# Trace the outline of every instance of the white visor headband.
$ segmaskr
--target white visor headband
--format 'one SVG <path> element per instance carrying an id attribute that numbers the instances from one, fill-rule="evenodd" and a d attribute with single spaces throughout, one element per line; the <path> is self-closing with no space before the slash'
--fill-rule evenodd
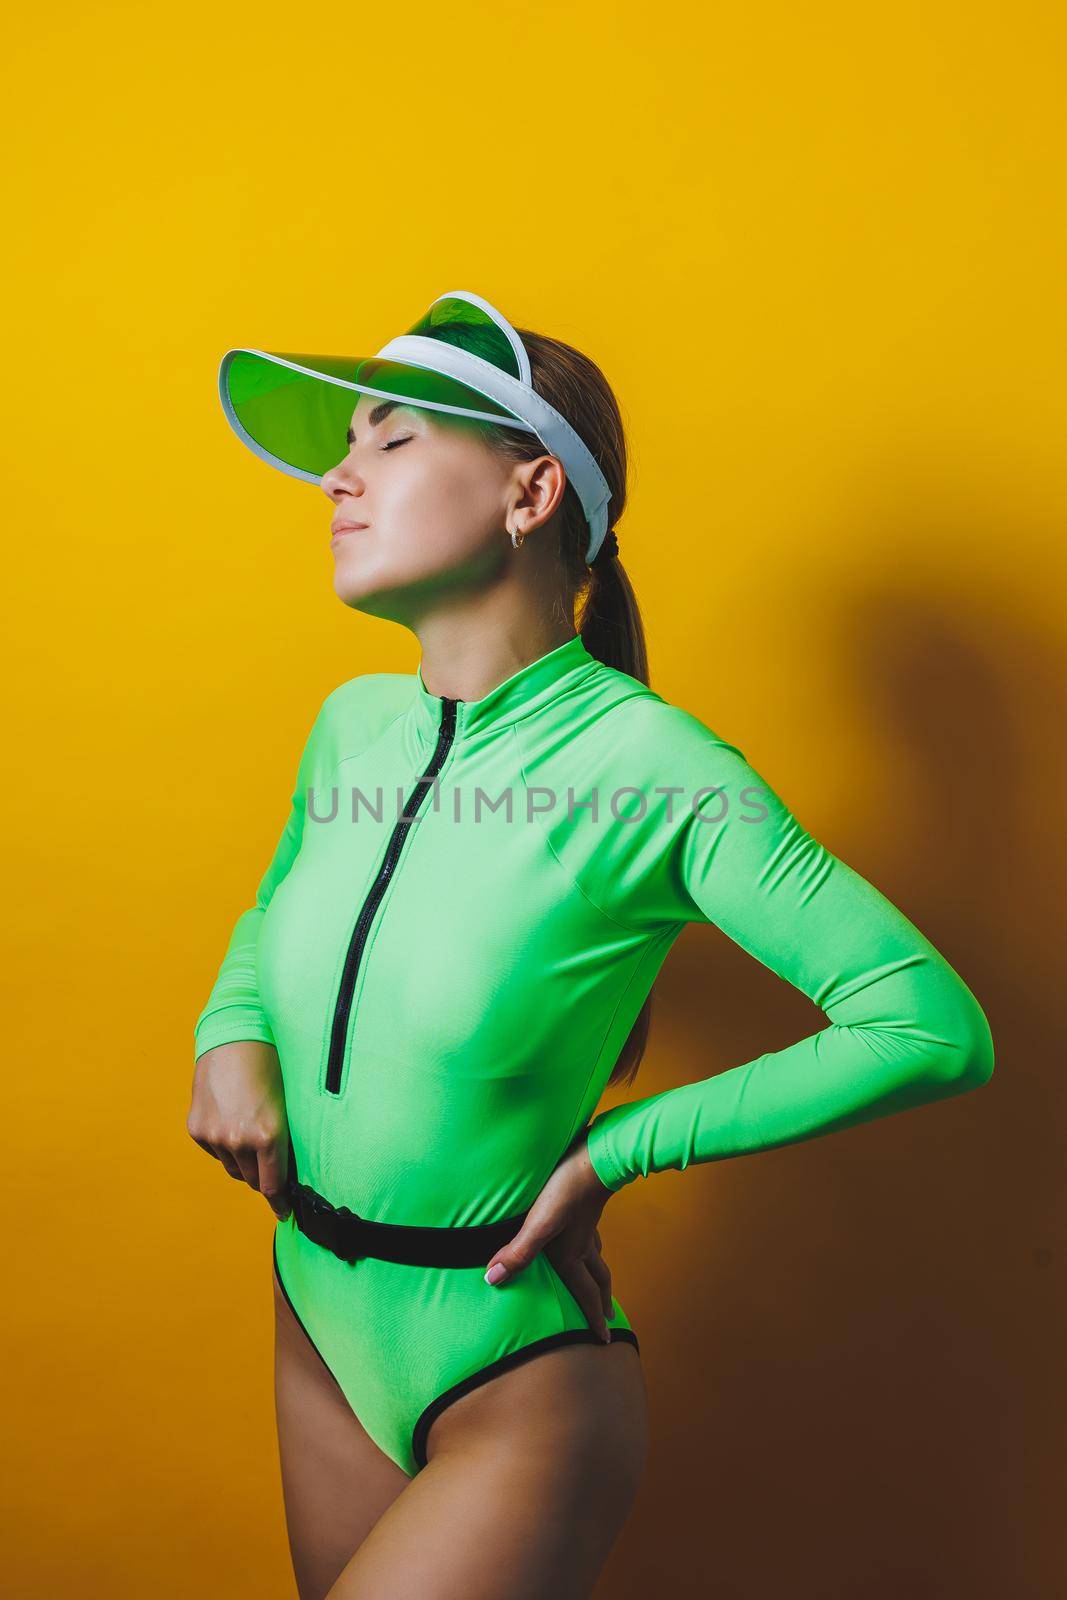
<path id="1" fill-rule="evenodd" d="M 482 298 L 468 291 L 453 291 L 434 300 L 463 299 L 482 308 L 506 334 L 513 347 L 522 376 L 519 380 L 468 350 L 432 338 L 407 334 L 395 337 L 379 350 L 376 357 L 404 362 L 449 376 L 492 398 L 519 417 L 561 462 L 576 492 L 591 530 L 586 561 L 593 562 L 607 533 L 610 489 L 598 463 L 569 422 L 533 388 L 529 357 L 519 335 L 501 313 Z M 502 417 L 503 426 L 515 426 Z"/>

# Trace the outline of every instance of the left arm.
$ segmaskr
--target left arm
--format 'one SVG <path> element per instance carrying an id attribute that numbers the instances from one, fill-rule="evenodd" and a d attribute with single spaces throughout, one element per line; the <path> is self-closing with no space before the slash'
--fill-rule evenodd
<path id="1" fill-rule="evenodd" d="M 975 996 L 942 955 L 887 897 L 812 837 L 739 751 L 686 712 L 671 707 L 684 769 L 700 775 L 693 789 L 718 786 L 722 794 L 708 794 L 694 812 L 687 792 L 677 803 L 682 814 L 663 833 L 646 890 L 660 918 L 713 923 L 764 965 L 803 992 L 827 1014 L 828 1026 L 806 1038 L 709 1078 L 609 1109 L 593 1120 L 587 1138 L 588 1156 L 601 1182 L 614 1192 L 638 1176 L 782 1146 L 974 1089 L 990 1080 L 995 1059 L 989 1023 Z"/>

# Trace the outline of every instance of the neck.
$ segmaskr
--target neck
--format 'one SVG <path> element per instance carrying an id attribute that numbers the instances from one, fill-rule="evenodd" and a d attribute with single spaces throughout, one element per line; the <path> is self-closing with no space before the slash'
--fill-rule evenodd
<path id="1" fill-rule="evenodd" d="M 468 607 L 449 613 L 438 613 L 415 629 L 421 648 L 421 672 L 428 691 L 433 695 L 468 701 L 480 700 L 494 688 L 521 669 L 576 636 L 574 625 L 538 611 L 504 616 L 472 615 Z"/>

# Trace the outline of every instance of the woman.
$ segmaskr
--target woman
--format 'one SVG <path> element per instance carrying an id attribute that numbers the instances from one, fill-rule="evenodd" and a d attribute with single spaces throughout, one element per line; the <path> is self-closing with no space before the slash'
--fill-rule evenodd
<path id="1" fill-rule="evenodd" d="M 642 626 L 612 531 L 625 505 L 626 457 L 619 411 L 599 368 L 568 345 L 514 327 L 480 296 L 454 291 L 368 361 L 229 351 L 220 374 L 225 411 L 240 436 L 268 462 L 323 489 L 331 502 L 335 593 L 349 607 L 407 625 L 421 643 L 416 673 L 364 673 L 327 694 L 304 744 L 287 824 L 252 906 L 240 916 L 198 1025 L 190 1134 L 235 1177 L 262 1191 L 275 1211 L 276 1396 L 286 1515 L 301 1597 L 588 1595 L 632 1503 L 645 1458 L 645 1397 L 638 1342 L 600 1255 L 599 1218 L 609 1197 L 638 1176 L 783 1145 L 980 1086 L 994 1069 L 990 1032 L 980 1004 L 944 958 L 897 908 L 807 832 L 736 747 L 649 688 Z M 824 1009 L 829 1025 L 808 1038 L 713 1077 L 594 1114 L 606 1084 L 634 1075 L 647 1039 L 650 988 L 674 940 L 691 921 L 711 922 Z"/>

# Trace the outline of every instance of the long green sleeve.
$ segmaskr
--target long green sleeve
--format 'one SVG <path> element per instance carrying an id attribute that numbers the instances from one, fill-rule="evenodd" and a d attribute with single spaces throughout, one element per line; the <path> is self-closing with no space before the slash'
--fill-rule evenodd
<path id="1" fill-rule="evenodd" d="M 707 1078 L 609 1109 L 594 1120 L 587 1135 L 590 1159 L 602 1182 L 615 1191 L 638 1176 L 782 1146 L 984 1085 L 993 1072 L 993 1044 L 987 1019 L 976 998 L 943 956 L 883 894 L 811 836 L 737 748 L 726 744 L 690 714 L 671 708 L 671 736 L 665 743 L 691 786 L 717 789 L 669 827 L 661 823 L 656 866 L 642 886 L 657 916 L 715 924 L 755 958 L 823 1008 L 830 1025 L 798 1042 Z"/>
<path id="2" fill-rule="evenodd" d="M 322 717 L 321 709 L 304 745 L 287 819 L 272 858 L 258 886 L 254 904 L 238 916 L 213 988 L 194 1028 L 195 1059 L 220 1044 L 246 1039 L 276 1043 L 259 994 L 256 972 L 256 947 L 263 915 L 280 882 L 284 879 L 296 858 L 303 837 L 306 799 Z"/>

